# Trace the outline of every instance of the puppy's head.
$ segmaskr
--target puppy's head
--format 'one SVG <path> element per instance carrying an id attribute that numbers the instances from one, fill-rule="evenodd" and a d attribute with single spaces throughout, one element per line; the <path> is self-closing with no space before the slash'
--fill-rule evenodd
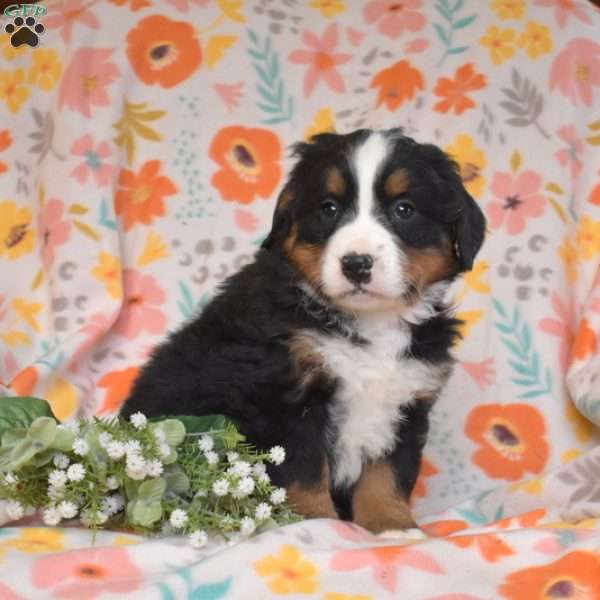
<path id="1" fill-rule="evenodd" d="M 298 159 L 278 200 L 271 231 L 263 246 L 284 254 L 313 289 L 345 311 L 363 313 L 404 309 L 411 306 L 433 283 L 450 280 L 462 271 L 469 270 L 484 238 L 485 220 L 481 210 L 462 185 L 456 164 L 436 146 L 418 143 L 394 129 L 385 131 L 359 130 L 346 135 L 322 134 L 295 146 L 295 155 Z"/>

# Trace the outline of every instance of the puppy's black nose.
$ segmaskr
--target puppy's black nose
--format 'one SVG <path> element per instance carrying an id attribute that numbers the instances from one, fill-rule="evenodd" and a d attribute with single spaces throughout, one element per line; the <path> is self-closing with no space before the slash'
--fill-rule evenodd
<path id="1" fill-rule="evenodd" d="M 366 254 L 361 254 L 351 253 L 342 257 L 341 262 L 343 273 L 348 280 L 354 283 L 361 284 L 368 283 L 371 278 L 371 272 L 373 265 L 373 256 Z"/>

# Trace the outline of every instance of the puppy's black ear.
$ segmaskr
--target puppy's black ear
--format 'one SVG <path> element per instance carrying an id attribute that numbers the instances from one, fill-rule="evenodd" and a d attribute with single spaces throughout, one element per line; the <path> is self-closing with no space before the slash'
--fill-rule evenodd
<path id="1" fill-rule="evenodd" d="M 267 237 L 263 242 L 261 247 L 267 249 L 272 250 L 282 243 L 285 238 L 289 235 L 292 223 L 291 206 L 293 199 L 293 191 L 289 182 L 282 190 L 279 195 L 273 217 L 271 230 Z"/>
<path id="2" fill-rule="evenodd" d="M 470 270 L 473 265 L 474 259 L 481 247 L 485 238 L 486 221 L 484 215 L 476 201 L 469 194 L 461 184 L 461 188 L 458 192 L 462 204 L 457 222 L 455 228 L 456 235 L 454 248 L 461 272 Z"/>

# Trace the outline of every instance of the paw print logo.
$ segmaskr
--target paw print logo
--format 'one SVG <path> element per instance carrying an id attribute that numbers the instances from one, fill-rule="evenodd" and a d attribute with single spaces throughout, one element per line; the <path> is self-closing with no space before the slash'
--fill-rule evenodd
<path id="1" fill-rule="evenodd" d="M 13 47 L 18 47 L 24 44 L 34 47 L 38 45 L 39 40 L 38 36 L 44 32 L 45 28 L 41 23 L 37 23 L 34 17 L 30 16 L 24 19 L 18 15 L 12 22 L 5 25 L 4 29 L 6 33 L 11 34 L 10 42 Z"/>

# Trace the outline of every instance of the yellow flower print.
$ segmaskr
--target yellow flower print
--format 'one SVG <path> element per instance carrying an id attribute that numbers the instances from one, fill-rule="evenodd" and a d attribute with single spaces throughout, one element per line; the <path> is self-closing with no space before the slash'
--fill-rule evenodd
<path id="1" fill-rule="evenodd" d="M 234 21 L 243 23 L 247 21 L 246 20 L 241 11 L 243 10 L 245 0 L 217 0 L 217 3 L 222 12 L 224 16 Z"/>
<path id="2" fill-rule="evenodd" d="M 123 294 L 122 285 L 122 267 L 120 259 L 107 252 L 101 252 L 98 258 L 98 263 L 91 271 L 92 275 L 97 279 L 103 282 L 109 295 L 116 300 L 121 299 Z"/>
<path id="3" fill-rule="evenodd" d="M 20 56 L 25 55 L 30 48 L 26 43 L 20 46 L 15 48 L 10 42 L 11 34 L 0 34 L 0 44 L 1 54 L 7 61 L 11 61 Z"/>
<path id="4" fill-rule="evenodd" d="M 492 62 L 497 66 L 509 59 L 515 54 L 516 50 L 513 44 L 516 40 L 516 33 L 514 29 L 501 29 L 494 25 L 487 28 L 486 35 L 480 38 L 481 45 L 489 49 Z"/>
<path id="5" fill-rule="evenodd" d="M 588 420 L 577 408 L 573 401 L 567 399 L 565 414 L 575 433 L 576 439 L 581 443 L 588 443 L 592 438 L 596 429 L 595 425 Z"/>
<path id="6" fill-rule="evenodd" d="M 68 381 L 58 376 L 46 391 L 44 397 L 50 405 L 53 415 L 60 421 L 64 421 L 74 417 L 79 405 L 77 388 Z"/>
<path id="7" fill-rule="evenodd" d="M 483 280 L 489 270 L 490 266 L 488 262 L 484 260 L 480 260 L 475 262 L 472 270 L 464 274 L 463 280 L 467 287 L 480 294 L 490 294 L 491 289 L 488 283 Z"/>
<path id="8" fill-rule="evenodd" d="M 494 0 L 491 4 L 492 9 L 500 19 L 504 20 L 511 19 L 521 19 L 525 15 L 526 5 L 525 0 Z"/>
<path id="9" fill-rule="evenodd" d="M 12 113 L 18 112 L 23 104 L 28 98 L 30 94 L 30 88 L 25 86 L 25 74 L 24 69 L 20 68 L 13 71 L 4 70 L 0 71 L 0 98 L 6 102 L 9 109 Z"/>
<path id="10" fill-rule="evenodd" d="M 268 555 L 253 564 L 258 575 L 267 579 L 267 585 L 274 594 L 311 594 L 317 591 L 319 586 L 316 577 L 318 573 L 317 567 L 311 562 L 304 558 L 300 551 L 290 544 L 283 546 L 278 554 Z"/>
<path id="11" fill-rule="evenodd" d="M 577 250 L 570 239 L 566 237 L 558 251 L 559 255 L 564 262 L 568 281 L 572 283 L 577 280 L 578 274 L 577 266 L 578 262 Z"/>
<path id="12" fill-rule="evenodd" d="M 45 91 L 51 91 L 59 80 L 62 72 L 62 65 L 57 52 L 55 49 L 35 49 L 32 54 L 32 65 L 29 70 L 28 78 L 28 82 L 36 85 Z"/>
<path id="13" fill-rule="evenodd" d="M 525 49 L 526 53 L 529 58 L 534 59 L 553 50 L 553 41 L 550 28 L 534 21 L 529 21 L 526 26 L 526 30 L 519 36 L 518 46 Z"/>
<path id="14" fill-rule="evenodd" d="M 344 0 L 314 0 L 310 3 L 310 7 L 315 9 L 319 11 L 323 16 L 327 18 L 331 18 L 339 14 L 344 12 L 346 9 L 346 4 Z"/>
<path id="15" fill-rule="evenodd" d="M 19 551 L 30 554 L 58 552 L 65 548 L 64 541 L 64 535 L 59 530 L 48 528 L 25 528 L 21 530 L 20 536 L 7 542 L 6 545 Z"/>
<path id="16" fill-rule="evenodd" d="M 455 346 L 459 346 L 463 339 L 468 338 L 476 324 L 481 320 L 485 312 L 481 310 L 471 310 L 469 311 L 464 311 L 456 313 L 456 318 L 463 322 L 459 327 L 459 331 L 461 335 L 461 339 L 456 342 Z"/>
<path id="17" fill-rule="evenodd" d="M 600 221 L 596 221 L 588 216 L 583 216 L 580 222 L 576 240 L 578 252 L 585 260 L 590 260 L 600 253 Z"/>
<path id="18" fill-rule="evenodd" d="M 316 114 L 310 127 L 305 132 L 304 137 L 305 141 L 309 139 L 313 136 L 322 133 L 331 132 L 335 132 L 335 117 L 331 108 L 327 107 L 319 110 Z"/>
<path id="19" fill-rule="evenodd" d="M 168 251 L 167 246 L 160 235 L 154 232 L 150 232 L 147 236 L 144 248 L 142 253 L 136 262 L 137 266 L 142 267 L 168 256 Z"/>
<path id="20" fill-rule="evenodd" d="M 450 145 L 446 148 L 446 152 L 450 154 L 459 165 L 460 169 L 461 178 L 466 189 L 473 197 L 478 198 L 480 197 L 486 184 L 486 180 L 481 173 L 488 163 L 484 151 L 476 146 L 472 137 L 466 134 L 459 134 Z"/>
<path id="21" fill-rule="evenodd" d="M 14 310 L 19 316 L 19 317 L 27 322 L 35 331 L 40 332 L 42 331 L 41 327 L 36 318 L 36 315 L 42 310 L 43 306 L 42 304 L 34 302 L 30 303 L 22 298 L 15 298 L 11 305 Z"/>
<path id="22" fill-rule="evenodd" d="M 34 244 L 34 235 L 31 224 L 32 215 L 30 210 L 24 207 L 19 208 L 11 201 L 0 202 L 0 257 L 6 257 L 10 259 L 16 259 L 25 254 L 32 251 Z"/>

